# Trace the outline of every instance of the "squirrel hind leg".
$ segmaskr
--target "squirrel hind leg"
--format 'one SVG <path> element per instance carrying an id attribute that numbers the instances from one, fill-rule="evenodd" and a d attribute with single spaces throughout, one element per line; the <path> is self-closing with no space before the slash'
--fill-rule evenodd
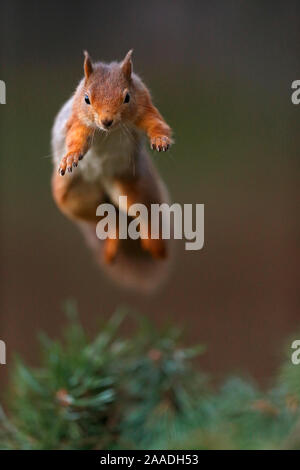
<path id="1" fill-rule="evenodd" d="M 75 175 L 66 175 L 63 177 L 54 170 L 52 178 L 52 192 L 54 200 L 61 211 L 69 218 L 76 221 L 85 221 L 93 223 L 97 222 L 96 210 L 99 204 L 106 201 L 106 196 L 102 188 L 99 183 L 92 183 L 84 180 L 80 174 Z"/>

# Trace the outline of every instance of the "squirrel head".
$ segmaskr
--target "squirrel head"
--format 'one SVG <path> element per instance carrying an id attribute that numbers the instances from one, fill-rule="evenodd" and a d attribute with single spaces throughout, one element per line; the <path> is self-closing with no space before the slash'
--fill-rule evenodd
<path id="1" fill-rule="evenodd" d="M 121 63 L 114 62 L 110 64 L 99 63 L 93 64 L 88 53 L 85 51 L 84 70 L 85 75 L 82 92 L 80 98 L 82 102 L 81 110 L 83 110 L 83 117 L 88 124 L 99 127 L 101 129 L 107 131 L 115 127 L 122 121 L 129 117 L 133 110 L 134 100 L 131 95 L 132 89 L 132 49 L 126 55 Z"/>

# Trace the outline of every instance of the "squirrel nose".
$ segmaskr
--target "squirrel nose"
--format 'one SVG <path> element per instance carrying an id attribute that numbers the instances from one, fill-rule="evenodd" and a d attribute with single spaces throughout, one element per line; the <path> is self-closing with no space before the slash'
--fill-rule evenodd
<path id="1" fill-rule="evenodd" d="M 101 121 L 104 126 L 108 128 L 109 127 L 112 125 L 113 121 L 114 120 L 105 119 Z"/>

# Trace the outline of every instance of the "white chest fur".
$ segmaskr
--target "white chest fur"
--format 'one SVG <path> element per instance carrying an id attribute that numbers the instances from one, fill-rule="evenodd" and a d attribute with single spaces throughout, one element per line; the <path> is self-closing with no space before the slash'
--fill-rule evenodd
<path id="1" fill-rule="evenodd" d="M 134 170 L 134 163 L 136 148 L 136 138 L 130 129 L 119 126 L 108 133 L 104 131 L 100 131 L 96 130 L 93 138 L 91 147 L 79 165 L 78 168 L 85 180 L 92 181 L 99 178 L 110 178 L 118 174 L 123 174 Z"/>

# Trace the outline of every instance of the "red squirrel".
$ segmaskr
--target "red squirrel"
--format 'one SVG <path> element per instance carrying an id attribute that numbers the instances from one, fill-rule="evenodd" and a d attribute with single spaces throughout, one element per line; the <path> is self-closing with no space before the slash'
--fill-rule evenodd
<path id="1" fill-rule="evenodd" d="M 148 234 L 139 240 L 131 241 L 111 237 L 101 242 L 96 235 L 96 226 L 99 219 L 96 215 L 96 209 L 102 202 L 111 202 L 119 210 L 128 210 L 119 206 L 119 196 L 127 196 L 128 206 L 137 203 L 143 203 L 148 209 L 152 203 L 159 204 L 170 201 L 167 190 L 151 161 L 145 145 L 144 133 L 148 138 L 152 149 L 159 151 L 167 151 L 172 143 L 172 131 L 152 102 L 149 91 L 143 81 L 132 71 L 132 49 L 127 54 L 122 62 L 102 63 L 92 63 L 89 54 L 85 51 L 84 68 L 84 77 L 80 82 L 74 94 L 63 106 L 56 117 L 52 132 L 52 146 L 54 165 L 52 184 L 53 197 L 60 210 L 79 225 L 99 261 L 105 266 L 116 279 L 128 286 L 148 289 L 159 283 L 170 256 L 167 240 L 150 238 L 151 226 L 149 219 L 147 225 Z"/>

